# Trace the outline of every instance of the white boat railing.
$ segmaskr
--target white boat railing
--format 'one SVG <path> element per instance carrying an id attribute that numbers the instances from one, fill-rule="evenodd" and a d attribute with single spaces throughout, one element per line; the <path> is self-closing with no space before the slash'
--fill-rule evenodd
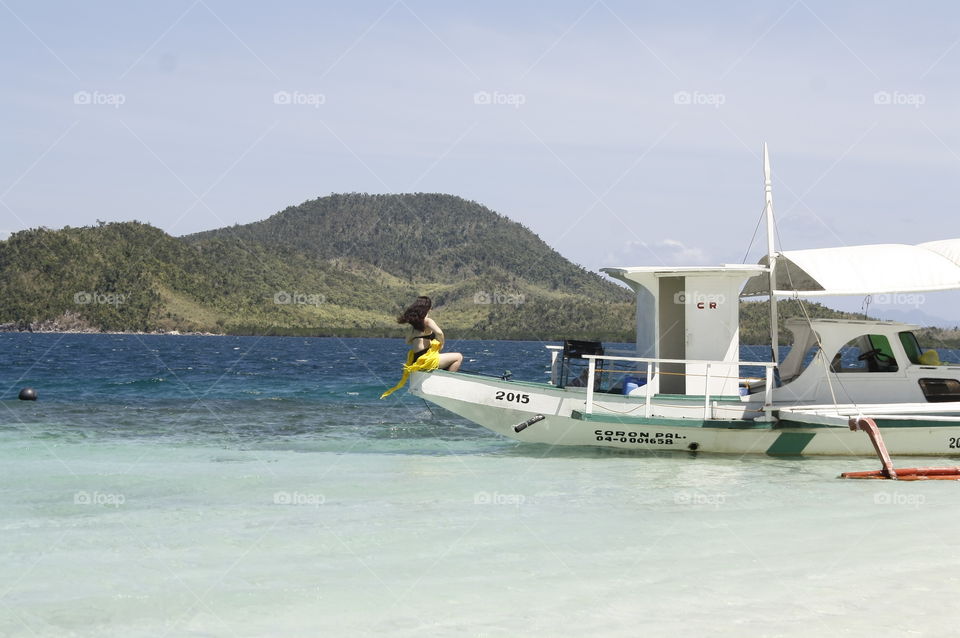
<path id="1" fill-rule="evenodd" d="M 778 365 L 773 362 L 751 361 L 724 361 L 690 360 L 602 355 L 582 355 L 588 362 L 585 414 L 592 414 L 594 405 L 594 391 L 597 360 L 633 362 L 646 364 L 646 376 L 644 404 L 644 417 L 651 417 L 654 388 L 659 386 L 660 364 L 676 364 L 704 366 L 704 420 L 713 418 L 711 406 L 710 379 L 711 366 L 723 366 L 727 368 L 734 366 L 760 366 L 765 368 L 765 380 L 763 410 L 765 420 L 772 420 L 772 396 L 774 376 L 774 369 Z M 684 376 L 697 376 L 683 372 Z"/>
<path id="2" fill-rule="evenodd" d="M 559 377 L 558 367 L 558 363 L 561 359 L 559 358 L 563 350 L 563 346 L 555 345 L 545 345 L 546 349 L 550 352 L 551 358 L 549 375 L 550 375 L 550 383 L 555 385 Z"/>

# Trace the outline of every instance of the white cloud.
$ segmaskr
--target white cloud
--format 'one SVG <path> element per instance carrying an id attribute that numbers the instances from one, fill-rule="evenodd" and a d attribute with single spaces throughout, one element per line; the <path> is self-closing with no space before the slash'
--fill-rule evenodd
<path id="1" fill-rule="evenodd" d="M 688 246 L 678 240 L 668 238 L 654 244 L 654 250 L 658 252 L 663 258 L 665 263 L 672 265 L 704 265 L 706 262 L 706 255 L 704 251 L 698 247 Z"/>

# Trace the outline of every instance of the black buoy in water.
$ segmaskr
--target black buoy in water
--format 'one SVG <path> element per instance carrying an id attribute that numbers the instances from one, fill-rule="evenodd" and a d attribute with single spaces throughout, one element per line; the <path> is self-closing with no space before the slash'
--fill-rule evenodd
<path id="1" fill-rule="evenodd" d="M 37 400 L 38 396 L 37 392 L 32 388 L 27 387 L 20 390 L 18 397 L 20 400 L 29 401 L 33 401 Z"/>

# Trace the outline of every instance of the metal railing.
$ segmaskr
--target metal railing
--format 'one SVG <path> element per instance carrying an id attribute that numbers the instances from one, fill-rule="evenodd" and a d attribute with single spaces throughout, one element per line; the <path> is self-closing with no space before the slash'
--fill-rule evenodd
<path id="1" fill-rule="evenodd" d="M 634 362 L 646 364 L 646 374 L 644 412 L 646 419 L 651 416 L 654 387 L 659 388 L 660 364 L 680 364 L 705 366 L 704 375 L 672 372 L 662 374 L 682 374 L 686 376 L 704 376 L 704 420 L 713 418 L 710 401 L 711 395 L 709 391 L 711 366 L 724 366 L 728 368 L 734 366 L 756 366 L 765 367 L 764 405 L 762 409 L 765 419 L 772 419 L 772 396 L 775 362 L 743 361 L 710 361 L 598 355 L 583 355 L 583 358 L 588 360 L 588 373 L 586 391 L 586 402 L 585 413 L 593 414 L 596 366 L 597 360 Z"/>

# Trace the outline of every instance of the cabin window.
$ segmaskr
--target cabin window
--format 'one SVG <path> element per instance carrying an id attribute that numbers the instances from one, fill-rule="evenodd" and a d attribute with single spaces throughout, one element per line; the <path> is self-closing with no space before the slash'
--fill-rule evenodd
<path id="1" fill-rule="evenodd" d="M 830 367 L 833 372 L 894 372 L 898 370 L 897 363 L 888 339 L 883 335 L 863 335 L 849 342 L 834 356 Z"/>
<path id="2" fill-rule="evenodd" d="M 960 401 L 960 382 L 954 379 L 932 378 L 919 379 L 919 384 L 928 402 L 947 402 Z"/>
<path id="3" fill-rule="evenodd" d="M 914 364 L 919 364 L 922 351 L 916 336 L 913 332 L 906 331 L 899 333 L 899 338 L 909 361 Z"/>

